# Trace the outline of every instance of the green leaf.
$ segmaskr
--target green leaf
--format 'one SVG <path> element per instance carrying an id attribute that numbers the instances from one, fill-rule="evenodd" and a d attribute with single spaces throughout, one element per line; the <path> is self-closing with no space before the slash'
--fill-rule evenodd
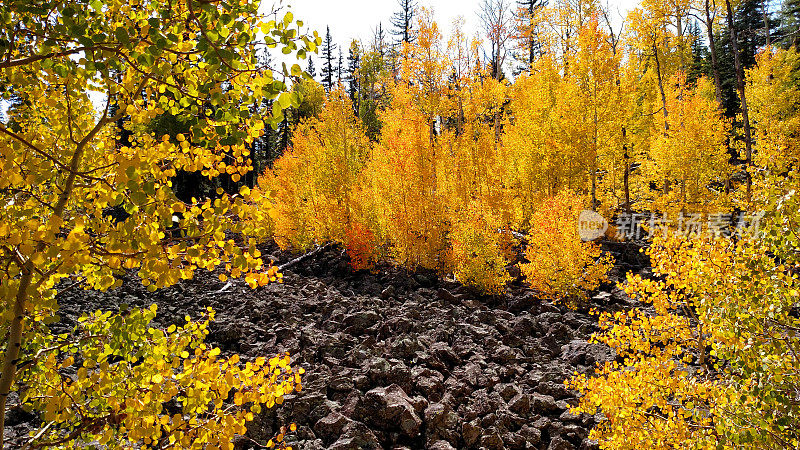
<path id="1" fill-rule="evenodd" d="M 115 36 L 118 41 L 123 44 L 127 45 L 130 43 L 130 39 L 127 30 L 123 27 L 117 27 L 115 31 Z"/>
<path id="2" fill-rule="evenodd" d="M 280 104 L 281 109 L 285 109 L 291 106 L 292 100 L 292 94 L 288 92 L 283 92 L 285 93 L 281 93 L 278 99 L 278 103 Z"/>
<path id="3" fill-rule="evenodd" d="M 303 70 L 302 72 L 302 68 L 297 64 L 293 64 L 291 68 L 291 74 L 294 76 L 302 76 Z"/>

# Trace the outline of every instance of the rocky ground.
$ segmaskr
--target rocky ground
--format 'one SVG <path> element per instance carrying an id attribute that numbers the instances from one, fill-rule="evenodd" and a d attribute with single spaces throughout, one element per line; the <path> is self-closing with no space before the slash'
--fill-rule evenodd
<path id="1" fill-rule="evenodd" d="M 481 297 L 456 283 L 425 273 L 410 274 L 396 268 L 384 268 L 376 273 L 352 271 L 340 250 L 332 248 L 286 270 L 284 282 L 253 290 L 237 282 L 227 286 L 211 273 L 199 273 L 196 279 L 150 294 L 132 277 L 120 288 L 106 293 L 71 291 L 60 297 L 62 327 L 71 326 L 80 313 L 100 308 L 113 310 L 120 305 L 143 306 L 159 303 L 159 326 L 182 322 L 186 314 L 196 315 L 208 305 L 218 312 L 208 341 L 226 351 L 253 357 L 289 351 L 296 365 L 305 368 L 303 391 L 287 397 L 283 405 L 264 413 L 248 426 L 248 437 L 236 442 L 239 449 L 251 448 L 273 436 L 281 425 L 297 423 L 297 431 L 287 438 L 298 449 L 447 449 L 454 448 L 519 449 L 591 449 L 597 445 L 586 438 L 597 417 L 572 415 L 567 408 L 576 402 L 575 393 L 564 388 L 563 380 L 575 371 L 590 372 L 596 364 L 615 358 L 610 348 L 586 342 L 597 328 L 596 319 L 583 310 L 573 311 L 537 298 L 517 280 L 503 297 Z M 647 265 L 635 247 L 607 244 L 618 261 L 611 278 L 620 279 L 627 270 L 640 270 Z M 591 304 L 601 310 L 628 308 L 632 304 L 620 290 L 607 283 L 594 297 Z M 24 430 L 26 420 L 15 417 L 11 425 Z M 279 263 L 291 258 L 270 248 Z"/>

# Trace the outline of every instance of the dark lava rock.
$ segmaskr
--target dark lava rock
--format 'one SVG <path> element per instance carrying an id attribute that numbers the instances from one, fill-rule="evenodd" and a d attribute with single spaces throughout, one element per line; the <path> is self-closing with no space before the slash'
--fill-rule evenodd
<path id="1" fill-rule="evenodd" d="M 354 450 L 381 449 L 382 447 L 374 433 L 364 424 L 360 422 L 351 422 L 344 427 L 342 436 L 328 448 L 331 450 Z"/>
<path id="2" fill-rule="evenodd" d="M 345 330 L 350 334 L 359 335 L 369 328 L 379 323 L 381 317 L 373 311 L 366 310 L 368 311 L 360 311 L 352 313 L 344 317 L 341 323 Z"/>
<path id="3" fill-rule="evenodd" d="M 408 437 L 414 437 L 418 435 L 423 422 L 415 411 L 412 399 L 408 397 L 400 386 L 393 384 L 385 388 L 376 388 L 371 390 L 364 395 L 362 404 L 357 407 L 356 416 L 363 419 L 365 423 L 375 426 L 380 430 L 391 431 L 400 431 Z"/>
<path id="4" fill-rule="evenodd" d="M 539 414 L 545 414 L 552 413 L 558 410 L 558 407 L 555 400 L 552 396 L 535 393 L 531 395 L 530 403 L 532 407 L 533 411 Z"/>
<path id="5" fill-rule="evenodd" d="M 597 441 L 593 440 L 591 440 L 587 438 L 582 441 L 580 446 L 579 449 L 582 450 L 599 450 L 599 445 Z"/>
<path id="6" fill-rule="evenodd" d="M 542 438 L 542 434 L 540 430 L 536 428 L 532 427 L 528 425 L 524 425 L 519 431 L 519 433 L 528 443 L 532 445 L 536 445 L 540 443 Z"/>
<path id="7" fill-rule="evenodd" d="M 575 446 L 558 436 L 554 436 L 551 440 L 547 450 L 574 450 Z"/>
<path id="8" fill-rule="evenodd" d="M 462 428 L 462 436 L 465 443 L 468 447 L 474 446 L 480 439 L 484 432 L 484 431 L 479 425 L 477 419 L 470 422 L 463 423 Z"/>
<path id="9" fill-rule="evenodd" d="M 249 423 L 247 437 L 236 442 L 236 450 L 249 450 L 252 440 L 267 440 L 288 424 L 297 423 L 297 432 L 286 435 L 287 444 L 299 449 L 368 449 L 533 448 L 540 449 L 597 448 L 586 436 L 596 417 L 570 415 L 568 405 L 576 403 L 576 394 L 562 384 L 575 370 L 588 371 L 594 364 L 614 359 L 612 351 L 603 345 L 588 343 L 591 332 L 596 331 L 596 318 L 541 299 L 518 280 L 511 283 L 505 296 L 483 297 L 451 281 L 437 279 L 434 272 L 414 273 L 386 265 L 371 271 L 352 272 L 341 249 L 329 247 L 284 272 L 284 282 L 252 290 L 236 279 L 222 292 L 217 273 L 198 271 L 194 279 L 150 294 L 133 272 L 124 274 L 122 287 L 103 293 L 69 289 L 58 295 L 60 320 L 52 329 L 66 333 L 81 314 L 98 309 L 115 310 L 122 304 L 143 308 L 157 302 L 159 311 L 153 326 L 182 325 L 186 314 L 197 318 L 207 305 L 215 308 L 217 314 L 206 343 L 221 348 L 225 357 L 238 352 L 244 361 L 290 351 L 294 366 L 304 368 L 303 391 Z M 33 417 L 15 409 L 7 412 L 8 436 L 22 436 L 10 444 L 14 449 L 37 423 Z M 636 305 L 614 286 L 609 293 L 596 293 L 597 308 L 611 311 Z M 636 253 L 617 245 L 615 257 L 636 270 Z M 272 245 L 260 249 L 280 263 L 295 258 Z"/>
<path id="10" fill-rule="evenodd" d="M 508 402 L 509 410 L 515 413 L 522 415 L 526 415 L 530 412 L 531 408 L 530 398 L 528 394 L 518 394 Z"/>
<path id="11" fill-rule="evenodd" d="M 561 347 L 572 339 L 572 330 L 565 324 L 561 322 L 557 322 L 550 327 L 541 341 L 543 345 L 552 351 L 554 355 L 558 355 L 561 351 Z"/>
<path id="12" fill-rule="evenodd" d="M 565 360 L 571 365 L 577 366 L 578 365 L 593 366 L 598 363 L 602 363 L 613 360 L 616 356 L 614 352 L 608 346 L 600 344 L 593 344 L 581 339 L 569 341 L 569 343 L 561 347 L 561 359 Z"/>
<path id="13" fill-rule="evenodd" d="M 493 428 L 487 430 L 480 439 L 480 443 L 481 447 L 491 450 L 501 450 L 505 448 L 503 440 L 498 430 Z"/>
<path id="14" fill-rule="evenodd" d="M 424 417 L 429 439 L 442 439 L 456 444 L 458 440 L 459 417 L 451 408 L 447 403 L 434 403 L 427 407 L 424 412 Z"/>
<path id="15" fill-rule="evenodd" d="M 428 446 L 428 450 L 455 450 L 455 446 L 454 448 L 449 442 L 443 440 L 439 440 Z"/>
<path id="16" fill-rule="evenodd" d="M 331 412 L 331 413 L 319 420 L 314 426 L 314 431 L 317 436 L 328 442 L 332 442 L 342 434 L 343 429 L 352 421 L 348 418 L 338 412 Z"/>

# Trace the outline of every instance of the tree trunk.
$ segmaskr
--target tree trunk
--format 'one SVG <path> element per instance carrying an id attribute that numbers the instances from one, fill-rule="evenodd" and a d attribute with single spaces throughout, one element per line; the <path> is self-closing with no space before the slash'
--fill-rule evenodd
<path id="1" fill-rule="evenodd" d="M 13 302 L 14 317 L 11 322 L 8 335 L 8 341 L 4 355 L 0 375 L 0 418 L 0 449 L 4 444 L 5 413 L 7 398 L 16 376 L 20 350 L 22 343 L 25 308 L 29 295 L 29 291 L 35 269 L 33 262 L 29 258 L 22 266 L 19 288 Z M 69 172 L 63 188 L 53 209 L 53 216 L 61 218 L 74 188 L 76 175 L 79 171 L 85 147 L 103 126 L 110 121 L 105 115 L 77 145 L 70 162 Z M 47 249 L 45 242 L 39 242 L 36 247 L 36 252 L 42 252 Z"/>
<path id="2" fill-rule="evenodd" d="M 722 99 L 721 84 L 721 80 L 717 53 L 714 34 L 713 31 L 713 22 L 710 13 L 710 0 L 705 0 L 705 11 L 706 21 L 705 21 L 711 57 L 712 74 L 713 74 L 715 86 L 715 94 L 719 107 L 722 108 L 723 103 Z"/>
<path id="3" fill-rule="evenodd" d="M 494 146 L 496 152 L 498 144 L 500 142 L 501 132 L 501 111 L 499 110 L 494 113 L 494 123 L 495 138 L 494 140 L 495 144 Z"/>
<path id="4" fill-rule="evenodd" d="M 681 193 L 682 201 L 685 208 L 687 196 L 686 195 L 686 177 L 685 174 L 681 180 Z"/>
<path id="5" fill-rule="evenodd" d="M 532 28 L 534 9 L 534 2 L 530 1 L 528 5 L 529 8 L 528 11 L 529 16 L 528 17 L 529 26 L 532 27 L 527 31 L 531 34 L 528 37 L 529 52 L 528 59 L 528 70 L 531 71 L 535 57 L 535 41 L 533 35 L 533 26 Z"/>
<path id="6" fill-rule="evenodd" d="M 748 109 L 745 92 L 744 74 L 739 51 L 732 7 L 730 0 L 726 0 L 727 20 L 730 32 L 731 45 L 734 58 L 734 63 L 737 81 L 737 87 L 740 97 L 742 117 L 744 123 L 745 141 L 745 152 L 746 150 L 745 164 L 746 170 L 752 165 L 752 140 Z M 747 188 L 746 195 L 748 203 L 751 199 L 752 181 L 749 171 L 746 171 Z"/>
<path id="7" fill-rule="evenodd" d="M 14 316 L 9 329 L 8 340 L 2 366 L 2 372 L 0 375 L 0 412 L 3 412 L 0 416 L 0 447 L 2 447 L 4 442 L 4 433 L 6 402 L 16 374 L 17 366 L 22 340 L 23 320 L 25 312 L 25 306 L 28 296 L 28 291 L 32 280 L 34 268 L 31 260 L 29 260 L 22 266 L 22 275 L 17 293 L 13 302 L 13 310 Z"/>
<path id="8" fill-rule="evenodd" d="M 623 176 L 625 207 L 625 211 L 630 211 L 631 208 L 630 197 L 629 181 L 631 166 L 627 143 L 623 141 L 626 139 L 626 129 L 623 125 L 622 129 L 623 145 L 623 151 L 624 171 Z"/>
<path id="9" fill-rule="evenodd" d="M 763 16 L 765 31 L 765 43 L 768 48 L 771 44 L 770 28 L 769 24 L 768 5 L 769 5 L 767 0 L 764 0 L 762 4 L 763 10 Z"/>
<path id="10" fill-rule="evenodd" d="M 662 103 L 662 111 L 664 119 L 664 127 L 663 136 L 668 136 L 669 127 L 668 118 L 668 113 L 666 101 L 666 97 L 664 88 L 663 79 L 660 66 L 660 61 L 656 44 L 654 43 L 652 46 L 656 63 L 657 77 Z M 663 179 L 663 185 L 662 192 L 664 196 L 668 195 L 670 190 L 670 182 L 668 178 Z"/>
<path id="11" fill-rule="evenodd" d="M 463 101 L 459 94 L 458 101 L 459 105 L 459 109 L 457 117 L 457 136 L 463 134 L 464 123 L 465 119 Z"/>
<path id="12" fill-rule="evenodd" d="M 664 87 L 663 79 L 660 66 L 660 63 L 657 46 L 653 43 L 652 47 L 654 54 L 656 64 L 657 78 L 660 94 L 662 102 L 662 111 L 664 119 L 664 136 L 666 136 L 669 130 L 668 117 L 668 112 L 666 102 L 666 97 Z"/>
<path id="13" fill-rule="evenodd" d="M 676 19 L 678 45 L 681 71 L 685 72 L 686 70 L 685 54 L 683 40 L 683 31 L 682 16 L 678 12 Z"/>

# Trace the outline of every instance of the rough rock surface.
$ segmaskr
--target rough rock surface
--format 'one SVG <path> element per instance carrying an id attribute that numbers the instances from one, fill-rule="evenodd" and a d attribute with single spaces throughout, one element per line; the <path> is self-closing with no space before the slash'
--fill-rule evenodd
<path id="1" fill-rule="evenodd" d="M 574 372 L 590 372 L 596 364 L 615 358 L 611 349 L 587 341 L 596 328 L 596 320 L 584 311 L 575 311 L 537 299 L 518 279 L 503 297 L 481 297 L 454 282 L 439 280 L 431 273 L 410 273 L 387 266 L 373 273 L 351 271 L 340 250 L 331 249 L 286 271 L 285 282 L 251 290 L 238 281 L 222 293 L 223 285 L 213 273 L 198 273 L 195 279 L 150 294 L 130 275 L 122 287 L 106 293 L 70 291 L 59 298 L 62 321 L 54 326 L 61 332 L 72 327 L 80 313 L 100 308 L 112 310 L 123 304 L 145 307 L 154 302 L 159 304 L 158 326 L 181 323 L 186 313 L 195 316 L 207 305 L 218 311 L 208 341 L 228 353 L 237 352 L 245 359 L 289 351 L 296 366 L 305 367 L 303 392 L 288 396 L 283 405 L 263 413 L 248 425 L 248 436 L 264 443 L 284 424 L 297 423 L 297 431 L 287 436 L 288 442 L 298 449 L 445 449 L 456 448 L 517 449 L 563 449 L 594 448 L 587 435 L 596 418 L 573 416 L 567 408 L 576 402 L 575 393 L 566 389 L 562 382 Z M 596 295 L 592 306 L 605 310 L 628 308 L 632 302 L 609 283 Z M 613 249 L 618 261 L 614 277 L 644 264 Z M 31 417 L 14 418 L 9 435 L 22 433 Z M 291 258 L 273 248 L 264 249 L 283 261 Z M 252 440 L 242 439 L 237 448 L 252 448 Z"/>

